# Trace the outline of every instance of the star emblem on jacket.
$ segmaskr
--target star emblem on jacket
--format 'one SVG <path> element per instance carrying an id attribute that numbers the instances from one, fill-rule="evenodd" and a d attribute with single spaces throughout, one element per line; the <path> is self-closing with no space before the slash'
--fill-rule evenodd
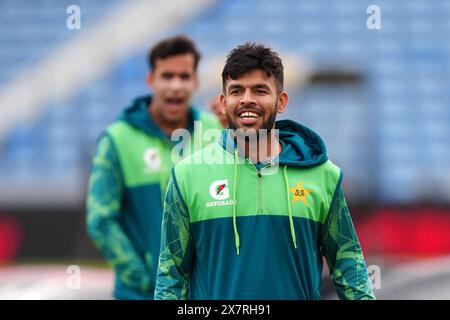
<path id="1" fill-rule="evenodd" d="M 307 202 L 307 195 L 313 192 L 312 190 L 307 189 L 303 188 L 301 181 L 297 181 L 297 186 L 293 188 L 289 188 L 289 190 L 294 196 L 292 200 L 294 204 L 299 200 L 301 200 L 306 206 Z"/>

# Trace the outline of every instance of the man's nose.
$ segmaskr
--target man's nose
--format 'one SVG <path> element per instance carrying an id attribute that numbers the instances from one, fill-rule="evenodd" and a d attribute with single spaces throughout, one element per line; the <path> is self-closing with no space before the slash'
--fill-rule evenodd
<path id="1" fill-rule="evenodd" d="M 181 78 L 177 77 L 173 77 L 170 82 L 169 85 L 170 89 L 174 90 L 178 90 L 182 88 L 183 86 L 183 82 Z"/>
<path id="2" fill-rule="evenodd" d="M 255 101 L 251 92 L 251 90 L 245 90 L 244 94 L 240 102 L 240 104 L 241 106 L 246 105 L 255 104 Z"/>

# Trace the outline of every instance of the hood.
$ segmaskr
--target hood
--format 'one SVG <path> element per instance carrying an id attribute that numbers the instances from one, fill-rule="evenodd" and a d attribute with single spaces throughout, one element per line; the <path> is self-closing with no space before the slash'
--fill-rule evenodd
<path id="1" fill-rule="evenodd" d="M 150 106 L 152 95 L 146 95 L 137 98 L 133 100 L 131 104 L 123 110 L 119 117 L 119 120 L 125 121 L 134 127 L 152 136 L 156 136 L 162 138 L 169 138 L 160 128 L 154 121 L 147 111 Z M 189 111 L 189 115 L 188 130 L 192 132 L 194 125 L 194 121 L 199 119 L 199 114 L 197 110 L 190 106 Z"/>
<path id="2" fill-rule="evenodd" d="M 310 129 L 291 120 L 282 120 L 275 123 L 275 128 L 279 130 L 279 139 L 282 147 L 282 151 L 274 161 L 278 161 L 279 165 L 283 166 L 283 175 L 286 191 L 286 201 L 288 209 L 289 223 L 293 245 L 295 250 L 297 250 L 297 244 L 289 191 L 290 187 L 287 171 L 287 167 L 312 167 L 320 165 L 328 160 L 325 144 L 318 134 L 317 134 Z M 240 239 L 237 226 L 236 199 L 236 192 L 238 185 L 237 163 L 238 153 L 233 135 L 232 130 L 224 130 L 222 137 L 222 145 L 226 151 L 232 153 L 234 158 L 233 201 L 233 224 L 236 250 L 236 254 L 239 255 L 240 245 Z M 255 166 L 259 169 L 265 164 L 257 163 Z"/>
<path id="3" fill-rule="evenodd" d="M 317 166 L 327 161 L 328 157 L 325 145 L 323 141 L 319 135 L 310 129 L 292 120 L 283 120 L 275 122 L 275 128 L 279 130 L 279 138 L 282 146 L 282 150 L 279 156 L 279 164 L 284 165 L 299 167 L 312 167 Z"/>
<path id="4" fill-rule="evenodd" d="M 275 128 L 279 130 L 279 138 L 282 148 L 282 150 L 277 159 L 280 165 L 284 165 L 298 167 L 312 167 L 317 166 L 327 161 L 328 157 L 325 145 L 319 135 L 310 129 L 292 120 L 281 120 L 275 122 Z M 232 155 L 236 146 L 232 134 L 232 130 L 224 130 L 222 137 L 222 146 Z"/>

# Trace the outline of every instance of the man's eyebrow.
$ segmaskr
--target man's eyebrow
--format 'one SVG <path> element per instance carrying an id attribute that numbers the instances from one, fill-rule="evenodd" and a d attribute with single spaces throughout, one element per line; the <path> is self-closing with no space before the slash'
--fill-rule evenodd
<path id="1" fill-rule="evenodd" d="M 270 89 L 270 88 L 267 84 L 261 83 L 259 84 L 253 85 L 252 88 L 259 89 Z M 231 84 L 228 88 L 229 90 L 234 89 L 240 89 L 244 87 L 243 85 L 239 84 Z"/>
<path id="2" fill-rule="evenodd" d="M 234 89 L 238 89 L 243 88 L 243 86 L 239 84 L 231 84 L 228 88 L 229 90 Z"/>
<path id="3" fill-rule="evenodd" d="M 259 89 L 270 89 L 270 87 L 266 84 L 255 84 L 257 85 L 253 86 L 254 88 Z"/>

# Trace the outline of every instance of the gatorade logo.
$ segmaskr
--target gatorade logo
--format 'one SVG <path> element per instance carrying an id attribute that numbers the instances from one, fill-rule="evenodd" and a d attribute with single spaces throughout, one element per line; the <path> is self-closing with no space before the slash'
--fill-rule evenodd
<path id="1" fill-rule="evenodd" d="M 209 192 L 212 198 L 216 200 L 224 200 L 228 198 L 229 198 L 228 178 L 224 180 L 219 180 L 215 181 L 210 185 Z"/>

